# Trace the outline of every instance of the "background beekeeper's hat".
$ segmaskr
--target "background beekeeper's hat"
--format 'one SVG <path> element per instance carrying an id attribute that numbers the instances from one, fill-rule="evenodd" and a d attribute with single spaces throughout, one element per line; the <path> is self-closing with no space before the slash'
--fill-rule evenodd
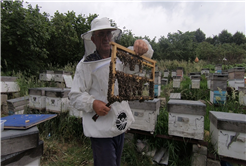
<path id="1" fill-rule="evenodd" d="M 85 50 L 85 54 L 83 58 L 84 58 L 92 53 L 96 50 L 96 46 L 94 44 L 91 40 L 92 32 L 99 30 L 108 29 L 114 30 L 112 32 L 113 37 L 112 35 L 111 41 L 114 41 L 119 40 L 120 36 L 122 31 L 119 29 L 115 27 L 112 27 L 108 18 L 104 17 L 102 18 L 95 18 L 91 23 L 91 30 L 81 35 L 81 37 L 84 41 Z"/>

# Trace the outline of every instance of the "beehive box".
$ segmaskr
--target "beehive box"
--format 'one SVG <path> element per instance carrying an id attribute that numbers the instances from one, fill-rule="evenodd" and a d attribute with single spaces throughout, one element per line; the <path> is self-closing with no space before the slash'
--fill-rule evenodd
<path id="1" fill-rule="evenodd" d="M 182 78 L 183 74 L 183 68 L 181 67 L 177 67 L 176 71 L 176 75 L 179 76 L 181 76 Z"/>
<path id="2" fill-rule="evenodd" d="M 225 104 L 226 102 L 226 97 L 227 91 L 210 91 L 210 102 L 216 104 Z"/>
<path id="3" fill-rule="evenodd" d="M 70 89 L 66 88 L 53 88 L 51 89 L 47 89 L 45 90 L 46 102 L 46 109 L 47 111 L 56 112 L 60 112 L 68 110 L 68 95 L 70 91 Z"/>
<path id="4" fill-rule="evenodd" d="M 54 71 L 50 70 L 45 70 L 47 71 L 41 71 L 39 75 L 39 80 L 44 81 L 52 81 L 53 80 L 54 81 L 55 76 Z"/>
<path id="5" fill-rule="evenodd" d="M 244 87 L 238 87 L 239 95 L 239 103 L 240 105 L 244 105 L 245 107 L 246 103 L 246 88 Z"/>
<path id="6" fill-rule="evenodd" d="M 30 149 L 14 153 L 7 155 L 5 155 L 1 156 L 1 164 L 7 166 L 12 166 L 16 165 L 21 166 L 25 165 L 26 166 L 39 166 L 40 164 L 40 160 L 42 156 L 43 152 L 43 142 L 44 141 L 40 140 L 38 146 L 35 148 Z"/>
<path id="7" fill-rule="evenodd" d="M 71 72 L 63 71 L 54 71 L 55 76 L 55 80 L 54 78 L 55 82 L 64 82 L 65 80 L 64 81 L 64 76 L 71 76 Z"/>
<path id="8" fill-rule="evenodd" d="M 135 101 L 130 101 L 128 102 L 133 114 L 135 121 L 130 127 L 132 129 L 136 129 L 146 131 L 153 133 L 155 129 L 155 126 L 157 122 L 157 117 L 159 114 L 160 103 L 160 99 L 154 98 L 156 99 L 151 100 L 147 100 L 143 102 Z"/>
<path id="9" fill-rule="evenodd" d="M 176 71 L 172 71 L 171 73 L 171 77 L 177 76 L 176 75 Z"/>
<path id="10" fill-rule="evenodd" d="M 201 140 L 203 140 L 204 136 L 204 117 L 206 113 L 206 105 L 203 103 L 199 101 L 183 100 L 173 100 L 173 99 L 168 101 L 168 110 L 169 114 L 168 125 L 168 134 L 170 135 L 183 137 L 196 139 Z"/>
<path id="11" fill-rule="evenodd" d="M 46 104 L 45 102 L 46 98 L 45 93 L 45 87 L 43 88 L 44 87 L 39 87 L 37 88 L 30 88 L 28 89 L 29 99 L 29 105 L 28 103 L 29 108 L 36 109 L 44 109 L 46 108 Z"/>
<path id="12" fill-rule="evenodd" d="M 23 114 L 24 110 L 29 103 L 29 96 L 23 96 L 25 97 L 21 97 L 7 100 L 8 108 L 10 114 Z"/>
<path id="13" fill-rule="evenodd" d="M 201 73 L 199 72 L 193 72 L 189 73 L 190 80 L 192 76 L 201 76 Z"/>
<path id="14" fill-rule="evenodd" d="M 173 76 L 173 88 L 180 88 L 181 78 L 180 76 Z"/>
<path id="15" fill-rule="evenodd" d="M 203 68 L 202 70 L 201 68 L 201 75 L 204 74 L 204 75 L 208 75 L 210 72 L 211 71 L 207 68 Z"/>
<path id="16" fill-rule="evenodd" d="M 210 90 L 214 91 L 218 91 L 220 88 L 223 92 L 224 91 L 227 89 L 227 83 L 228 75 L 224 74 L 214 74 L 210 76 Z"/>
<path id="17" fill-rule="evenodd" d="M 211 142 L 213 143 L 215 149 L 218 153 L 219 155 L 238 159 L 245 160 L 246 160 L 246 115 L 244 114 L 228 113 L 224 112 L 210 111 L 209 115 L 210 123 Z"/>
<path id="18" fill-rule="evenodd" d="M 238 90 L 239 87 L 244 87 L 245 86 L 244 79 L 231 79 L 233 80 L 228 80 L 228 86 L 231 87 L 235 88 L 235 90 Z"/>
<path id="19" fill-rule="evenodd" d="M 164 70 L 164 78 L 167 78 L 169 75 L 169 70 Z"/>
<path id="20" fill-rule="evenodd" d="M 221 64 L 217 64 L 215 67 L 215 73 L 220 73 L 221 75 L 222 71 L 222 65 Z"/>
<path id="21" fill-rule="evenodd" d="M 201 76 L 199 75 L 192 75 L 191 78 L 191 83 L 192 81 L 191 88 L 194 89 L 200 89 L 200 84 Z"/>
<path id="22" fill-rule="evenodd" d="M 6 155 L 30 149 L 35 148 L 38 146 L 39 140 L 39 131 L 37 127 L 35 125 L 34 127 L 24 130 L 5 130 L 1 132 L 1 156 Z"/>
<path id="23" fill-rule="evenodd" d="M 244 79 L 245 68 L 243 67 L 234 67 L 236 68 L 232 68 L 228 70 L 228 79 L 231 79 L 229 80 L 234 79 Z"/>
<path id="24" fill-rule="evenodd" d="M 168 83 L 168 79 L 166 78 L 162 78 L 161 81 L 161 85 L 167 85 Z"/>
<path id="25" fill-rule="evenodd" d="M 175 100 L 180 99 L 181 99 L 181 93 L 170 93 L 169 99 L 177 99 Z"/>
<path id="26" fill-rule="evenodd" d="M 161 72 L 155 72 L 155 77 L 154 84 L 159 85 L 161 84 Z"/>
<path id="27" fill-rule="evenodd" d="M 8 93 L 19 92 L 20 90 L 20 88 L 16 81 L 17 79 L 17 77 L 5 76 L 1 76 L 1 93 Z"/>

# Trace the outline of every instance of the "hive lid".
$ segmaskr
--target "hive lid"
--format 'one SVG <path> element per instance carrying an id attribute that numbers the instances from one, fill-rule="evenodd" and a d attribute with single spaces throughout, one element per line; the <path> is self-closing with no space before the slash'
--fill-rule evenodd
<path id="1" fill-rule="evenodd" d="M 187 100 L 178 100 L 172 99 L 168 101 L 168 112 L 184 114 L 186 114 L 201 115 L 205 116 L 206 112 L 206 105 L 203 103 L 199 101 Z"/>
<path id="2" fill-rule="evenodd" d="M 15 82 L 17 78 L 18 77 L 6 76 L 1 76 L 1 82 Z"/>
<path id="3" fill-rule="evenodd" d="M 246 133 L 246 115 L 244 114 L 231 113 L 215 111 L 210 111 L 209 114 L 209 118 L 211 122 L 212 123 L 213 123 L 216 128 L 220 130 L 226 130 L 233 131 L 237 132 Z"/>
<path id="4" fill-rule="evenodd" d="M 245 72 L 245 68 L 243 67 L 235 67 L 228 70 L 228 72 L 242 71 Z"/>
<path id="5" fill-rule="evenodd" d="M 145 100 L 144 102 L 134 101 L 128 101 L 130 108 L 135 109 L 151 110 L 155 110 L 159 108 L 160 106 L 160 99 L 155 98 L 152 100 Z"/>

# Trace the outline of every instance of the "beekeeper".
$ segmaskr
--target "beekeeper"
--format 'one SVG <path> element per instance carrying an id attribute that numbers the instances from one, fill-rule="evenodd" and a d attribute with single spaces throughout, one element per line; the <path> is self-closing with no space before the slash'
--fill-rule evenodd
<path id="1" fill-rule="evenodd" d="M 83 111 L 83 129 L 85 136 L 90 137 L 93 152 L 94 164 L 96 166 L 119 166 L 122 152 L 123 151 L 124 133 L 130 126 L 134 119 L 130 108 L 127 101 L 117 102 L 113 103 L 110 107 L 106 107 L 107 99 L 109 73 L 109 66 L 111 59 L 111 47 L 109 43 L 111 41 L 116 41 L 119 37 L 121 33 L 120 29 L 112 27 L 108 18 L 95 18 L 91 23 L 91 30 L 81 35 L 82 39 L 84 40 L 85 50 L 85 54 L 82 60 L 77 65 L 72 87 L 69 94 L 70 102 L 73 106 L 73 107 L 79 111 Z M 149 43 L 145 40 L 139 39 L 135 41 L 133 48 L 136 53 L 140 55 L 144 55 L 151 58 L 153 54 L 153 51 Z M 116 63 L 116 70 L 122 70 L 122 63 Z M 99 117 L 95 122 L 91 119 L 96 113 Z M 116 95 L 118 92 L 118 87 L 116 81 L 114 90 Z"/>

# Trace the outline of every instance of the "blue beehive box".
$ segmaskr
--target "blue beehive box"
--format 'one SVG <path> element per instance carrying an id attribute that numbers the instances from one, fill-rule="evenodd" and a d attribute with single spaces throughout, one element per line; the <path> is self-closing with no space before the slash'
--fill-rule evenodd
<path id="1" fill-rule="evenodd" d="M 224 91 L 210 91 L 210 102 L 216 104 L 225 104 L 226 100 L 226 93 L 228 92 Z"/>

